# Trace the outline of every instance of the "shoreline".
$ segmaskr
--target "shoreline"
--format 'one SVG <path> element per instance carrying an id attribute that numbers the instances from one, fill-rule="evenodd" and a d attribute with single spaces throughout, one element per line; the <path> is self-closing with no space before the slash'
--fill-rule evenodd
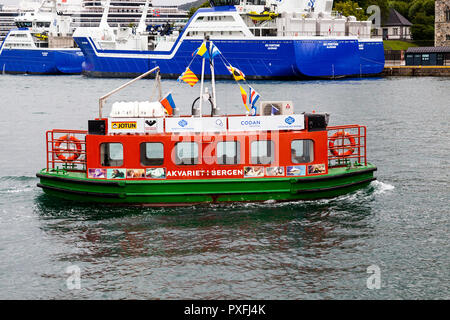
<path id="1" fill-rule="evenodd" d="M 382 75 L 385 76 L 423 76 L 430 77 L 428 76 L 439 77 L 450 77 L 450 66 L 385 66 Z"/>

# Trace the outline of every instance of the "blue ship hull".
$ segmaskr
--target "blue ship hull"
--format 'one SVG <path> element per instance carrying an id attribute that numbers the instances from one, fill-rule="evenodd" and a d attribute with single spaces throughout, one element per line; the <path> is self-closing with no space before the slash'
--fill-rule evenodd
<path id="1" fill-rule="evenodd" d="M 84 57 L 80 49 L 9 49 L 5 48 L 0 51 L 0 72 L 22 74 L 20 73 L 33 74 L 80 74 L 82 71 L 82 65 L 84 61 Z"/>
<path id="2" fill-rule="evenodd" d="M 311 78 L 335 78 L 353 76 L 367 76 L 380 74 L 383 70 L 385 61 L 383 44 L 381 40 L 366 41 L 360 42 L 355 38 L 344 38 L 311 37 L 307 39 L 289 38 L 260 37 L 247 39 L 211 39 L 230 63 L 245 73 L 246 77 L 250 79 Z M 96 47 L 93 39 L 82 36 L 73 38 L 84 54 L 86 61 L 83 68 L 83 73 L 97 77 L 131 77 L 142 74 L 158 65 L 163 76 L 176 78 L 183 72 L 192 59 L 192 54 L 201 44 L 201 40 L 182 40 L 187 29 L 198 13 L 214 11 L 236 11 L 234 5 L 225 7 L 203 8 L 197 11 L 180 34 L 170 51 L 145 51 L 103 50 Z M 230 78 L 229 70 L 222 63 L 216 62 L 216 78 Z M 201 74 L 201 59 L 196 59 L 191 67 L 194 73 Z M 206 68 L 206 75 L 210 68 Z"/>
<path id="3" fill-rule="evenodd" d="M 315 40 L 271 40 L 267 39 L 247 40 L 213 40 L 215 44 L 230 63 L 244 72 L 249 79 L 299 78 L 334 78 L 350 76 L 375 75 L 382 73 L 384 65 L 384 50 L 382 41 L 365 42 L 361 44 L 358 40 L 322 39 Z M 88 75 L 98 77 L 132 77 L 143 73 L 156 66 L 160 66 L 161 74 L 166 77 L 177 77 L 184 72 L 186 67 L 192 59 L 192 54 L 202 43 L 198 40 L 184 40 L 177 49 L 177 42 L 171 52 L 101 50 L 96 47 L 92 39 L 83 37 L 74 37 L 76 42 L 83 52 L 86 61 L 82 72 Z M 222 63 L 216 62 L 216 76 L 230 78 L 229 72 Z M 191 65 L 191 69 L 197 74 L 201 72 L 201 59 L 199 58 Z"/>

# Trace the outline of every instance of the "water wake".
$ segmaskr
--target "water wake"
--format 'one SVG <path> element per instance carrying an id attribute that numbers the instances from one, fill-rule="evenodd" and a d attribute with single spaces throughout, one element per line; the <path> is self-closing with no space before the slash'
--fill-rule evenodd
<path id="1" fill-rule="evenodd" d="M 0 178 L 0 194 L 9 194 L 26 192 L 30 192 L 34 190 L 36 183 L 36 177 L 24 176 L 4 176 Z"/>
<path id="2" fill-rule="evenodd" d="M 379 195 L 395 189 L 395 186 L 394 186 L 390 184 L 386 183 L 376 180 L 371 183 L 371 185 L 374 189 L 374 194 Z"/>

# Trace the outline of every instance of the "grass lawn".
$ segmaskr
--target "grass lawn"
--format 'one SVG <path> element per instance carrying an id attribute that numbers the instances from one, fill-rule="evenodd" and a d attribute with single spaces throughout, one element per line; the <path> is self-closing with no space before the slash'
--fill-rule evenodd
<path id="1" fill-rule="evenodd" d="M 411 42 L 396 40 L 385 40 L 384 42 L 383 40 L 385 50 L 406 50 L 410 47 L 417 47 L 418 45 Z"/>

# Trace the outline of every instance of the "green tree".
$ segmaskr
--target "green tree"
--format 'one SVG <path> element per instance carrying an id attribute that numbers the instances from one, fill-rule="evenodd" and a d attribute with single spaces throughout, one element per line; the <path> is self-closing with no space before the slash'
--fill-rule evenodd
<path id="1" fill-rule="evenodd" d="M 389 1 L 388 3 L 388 7 L 394 9 L 400 13 L 403 16 L 409 20 L 409 13 L 410 3 L 407 1 Z"/>
<path id="2" fill-rule="evenodd" d="M 188 13 L 188 17 L 191 18 L 199 8 L 203 8 L 210 7 L 210 3 L 209 1 L 205 1 L 201 6 L 197 7 L 193 7 L 189 9 Z"/>
<path id="3" fill-rule="evenodd" d="M 435 4 L 434 0 L 414 0 L 410 5 L 408 13 L 408 17 L 413 24 L 411 28 L 412 37 L 416 41 L 421 41 L 426 40 L 430 42 L 434 40 L 434 36 Z"/>
<path id="4" fill-rule="evenodd" d="M 350 0 L 346 0 L 348 1 L 336 3 L 334 7 L 334 9 L 342 14 L 347 17 L 350 16 L 354 16 L 359 20 L 367 20 L 368 16 L 365 14 L 365 10 L 362 9 L 357 2 L 354 2 Z"/>
<path id="5" fill-rule="evenodd" d="M 362 9 L 362 14 L 366 15 L 367 13 L 367 8 L 372 5 L 376 5 L 376 6 L 380 7 L 382 19 L 382 21 L 386 21 L 384 20 L 387 19 L 389 10 L 388 4 L 388 0 L 358 0 L 359 8 L 360 6 L 363 10 Z M 349 2 L 349 0 L 335 0 L 334 3 L 334 7 L 336 11 L 340 11 L 336 9 L 339 5 L 341 3 Z"/>

